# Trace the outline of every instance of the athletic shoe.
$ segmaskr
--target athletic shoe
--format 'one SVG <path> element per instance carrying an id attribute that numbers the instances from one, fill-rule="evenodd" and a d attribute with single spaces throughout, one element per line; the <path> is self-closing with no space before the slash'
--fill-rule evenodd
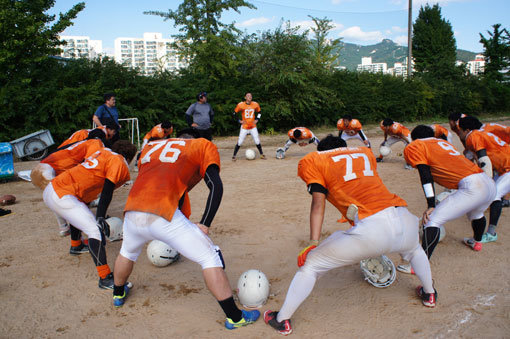
<path id="1" fill-rule="evenodd" d="M 482 247 L 482 243 L 480 242 L 475 241 L 474 238 L 464 238 L 463 242 L 464 242 L 465 245 L 471 248 L 475 251 L 481 251 Z"/>
<path id="2" fill-rule="evenodd" d="M 71 246 L 70 249 L 70 254 L 73 255 L 78 255 L 89 252 L 89 247 L 86 245 L 82 243 L 78 246 Z"/>
<path id="3" fill-rule="evenodd" d="M 378 163 L 383 161 L 383 158 L 376 158 L 376 162 L 378 162 Z"/>
<path id="4" fill-rule="evenodd" d="M 228 317 L 225 321 L 225 327 L 230 330 L 236 329 L 236 328 L 248 325 L 255 322 L 259 317 L 261 313 L 257 310 L 252 310 L 250 311 L 246 310 L 242 310 L 242 318 L 239 322 L 234 322 L 229 318 Z"/>
<path id="5" fill-rule="evenodd" d="M 422 286 L 418 286 L 417 288 L 417 292 L 418 296 L 422 299 L 422 302 L 424 306 L 434 308 L 437 300 L 437 292 L 434 288 L 434 293 L 425 293 Z"/>
<path id="6" fill-rule="evenodd" d="M 124 286 L 124 294 L 121 296 L 113 296 L 113 301 L 114 307 L 118 308 L 123 306 L 132 286 L 130 283 L 126 283 Z"/>
<path id="7" fill-rule="evenodd" d="M 505 199 L 502 199 L 502 207 L 509 207 L 510 205 L 510 201 Z"/>
<path id="8" fill-rule="evenodd" d="M 261 154 L 260 157 L 260 159 L 265 160 L 267 160 L 266 156 L 263 154 Z"/>
<path id="9" fill-rule="evenodd" d="M 413 168 L 411 165 L 407 164 L 404 166 L 404 169 L 408 170 L 412 170 Z"/>
<path id="10" fill-rule="evenodd" d="M 498 237 L 496 233 L 493 234 L 495 235 L 488 233 L 484 233 L 482 237 L 481 243 L 486 243 L 493 242 L 497 241 Z"/>
<path id="11" fill-rule="evenodd" d="M 59 226 L 59 234 L 62 238 L 63 237 L 70 235 L 70 225 L 66 223 L 65 225 Z"/>
<path id="12" fill-rule="evenodd" d="M 400 272 L 408 274 L 415 274 L 414 270 L 411 266 L 411 264 L 402 264 L 397 266 L 397 270 Z"/>
<path id="13" fill-rule="evenodd" d="M 113 273 L 109 273 L 104 279 L 102 278 L 99 279 L 99 283 L 98 284 L 99 288 L 105 289 L 109 289 L 113 290 L 114 286 L 114 280 Z"/>
<path id="14" fill-rule="evenodd" d="M 234 162 L 236 161 L 236 157 L 234 155 L 232 158 L 233 163 Z"/>
<path id="15" fill-rule="evenodd" d="M 264 322 L 274 328 L 277 332 L 285 336 L 291 334 L 292 332 L 291 322 L 290 319 L 284 320 L 282 322 L 278 322 L 277 320 L 277 316 L 278 312 L 269 310 L 267 310 L 264 314 Z"/>

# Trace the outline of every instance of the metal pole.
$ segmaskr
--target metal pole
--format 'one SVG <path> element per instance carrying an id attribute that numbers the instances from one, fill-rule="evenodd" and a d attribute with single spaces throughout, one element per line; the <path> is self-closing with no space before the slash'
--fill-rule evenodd
<path id="1" fill-rule="evenodd" d="M 409 0 L 408 3 L 409 3 L 408 16 L 408 51 L 407 70 L 407 77 L 410 78 L 412 74 L 412 0 Z"/>

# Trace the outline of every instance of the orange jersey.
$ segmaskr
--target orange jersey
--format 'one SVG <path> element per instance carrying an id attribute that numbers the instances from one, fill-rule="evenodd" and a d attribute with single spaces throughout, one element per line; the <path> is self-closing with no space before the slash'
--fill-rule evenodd
<path id="1" fill-rule="evenodd" d="M 380 128 L 387 133 L 388 135 L 397 137 L 401 138 L 405 138 L 409 137 L 410 133 L 409 129 L 397 122 L 394 122 L 390 127 L 387 132 L 386 132 L 385 128 L 382 124 L 382 121 L 380 124 Z"/>
<path id="2" fill-rule="evenodd" d="M 346 126 L 344 123 L 343 119 L 339 119 L 337 123 L 337 129 L 343 131 L 352 131 L 356 133 L 360 131 L 362 128 L 362 126 L 358 119 L 352 119 L 348 125 Z"/>
<path id="3" fill-rule="evenodd" d="M 391 206 L 407 206 L 406 202 L 396 195 L 389 192 L 376 172 L 376 160 L 370 149 L 365 147 L 354 148 L 346 147 L 326 151 L 309 153 L 298 163 L 298 174 L 307 185 L 315 183 L 320 184 L 328 190 L 327 199 L 332 204 L 345 216 L 348 208 L 352 203 L 358 207 L 358 218 L 362 219 Z"/>
<path id="4" fill-rule="evenodd" d="M 260 107 L 258 103 L 253 101 L 248 105 L 246 102 L 241 102 L 236 106 L 235 111 L 237 113 L 241 112 L 243 124 L 242 127 L 244 129 L 251 129 L 255 127 L 256 127 L 255 121 L 256 117 L 255 113 L 259 113 L 260 111 Z"/>
<path id="5" fill-rule="evenodd" d="M 434 137 L 436 138 L 440 138 L 444 135 L 446 137 L 448 137 L 449 133 L 449 131 L 444 127 L 438 124 L 434 124 L 430 126 L 434 131 Z"/>
<path id="6" fill-rule="evenodd" d="M 58 147 L 59 148 L 60 148 L 66 145 L 79 141 L 85 140 L 88 136 L 89 132 L 93 130 L 91 129 L 84 129 L 75 132 Z M 102 127 L 97 127 L 97 129 L 101 129 L 105 134 L 106 136 L 106 127 L 104 126 L 100 126 Z"/>
<path id="7" fill-rule="evenodd" d="M 313 134 L 308 128 L 304 127 L 297 127 L 288 131 L 288 137 L 291 139 L 296 139 L 293 134 L 295 130 L 300 130 L 301 132 L 301 136 L 296 140 L 303 140 L 310 139 L 315 136 Z"/>
<path id="8" fill-rule="evenodd" d="M 473 130 L 466 136 L 466 148 L 475 153 L 480 150 L 485 149 L 491 161 L 493 169 L 497 171 L 500 176 L 510 171 L 510 146 L 495 135 L 489 132 L 485 132 L 480 130 Z"/>
<path id="9" fill-rule="evenodd" d="M 143 139 L 148 141 L 152 139 L 152 140 L 161 139 L 165 138 L 167 135 L 165 135 L 165 132 L 162 127 L 161 129 L 161 124 L 157 124 L 159 125 L 154 126 L 145 136 Z"/>
<path id="10" fill-rule="evenodd" d="M 166 219 L 171 220 L 182 196 L 192 189 L 204 176 L 208 167 L 214 164 L 220 166 L 220 158 L 216 146 L 211 142 L 205 139 L 181 139 L 173 138 L 171 139 L 152 141 L 147 144 L 142 151 L 138 165 L 139 169 L 139 174 L 129 194 L 124 211 L 140 211 L 155 214 Z"/>
<path id="11" fill-rule="evenodd" d="M 107 148 L 102 148 L 91 155 L 81 164 L 66 171 L 52 180 L 53 189 L 61 199 L 64 195 L 73 195 L 83 202 L 88 203 L 97 198 L 104 186 L 105 178 L 114 183 L 116 188 L 120 186 L 130 179 L 128 165 L 123 156 L 116 153 Z"/>
<path id="12" fill-rule="evenodd" d="M 457 151 L 452 144 L 442 139 L 434 138 L 416 139 L 408 145 L 404 150 L 404 156 L 407 163 L 414 167 L 421 164 L 430 166 L 431 173 L 435 182 L 449 189 L 457 189 L 459 181 L 470 175 L 484 172 L 479 167 L 462 155 L 462 153 Z"/>
<path id="13" fill-rule="evenodd" d="M 85 140 L 77 142 L 70 146 L 57 152 L 53 153 L 41 161 L 41 163 L 45 163 L 50 165 L 55 170 L 55 174 L 58 175 L 67 170 L 83 162 L 88 157 L 105 146 L 103 144 L 99 139 L 93 139 L 91 140 Z"/>
<path id="14" fill-rule="evenodd" d="M 505 143 L 510 144 L 510 126 L 507 126 L 494 123 L 486 123 L 488 124 L 484 124 L 480 130 L 489 133 L 489 132 L 495 135 L 500 139 L 504 141 Z"/>

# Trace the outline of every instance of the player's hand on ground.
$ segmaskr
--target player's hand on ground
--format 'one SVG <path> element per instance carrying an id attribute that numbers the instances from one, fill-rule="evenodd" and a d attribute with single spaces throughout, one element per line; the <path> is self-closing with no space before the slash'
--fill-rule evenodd
<path id="1" fill-rule="evenodd" d="M 363 141 L 366 146 L 369 147 L 370 147 L 370 142 L 367 140 L 365 140 Z"/>
<path id="2" fill-rule="evenodd" d="M 385 146 L 386 141 L 383 141 L 380 146 Z"/>
<path id="3" fill-rule="evenodd" d="M 209 227 L 206 226 L 200 223 L 196 223 L 196 224 L 205 235 L 209 235 Z"/>
<path id="4" fill-rule="evenodd" d="M 297 259 L 298 259 L 298 267 L 304 266 L 308 253 L 315 248 L 316 248 L 316 245 L 309 245 L 300 252 Z"/>
<path id="5" fill-rule="evenodd" d="M 198 124 L 197 123 L 193 123 L 192 122 L 191 127 L 196 128 L 198 127 Z"/>
<path id="6" fill-rule="evenodd" d="M 302 147 L 307 146 L 307 143 L 305 142 L 301 142 L 297 144 Z"/>
<path id="7" fill-rule="evenodd" d="M 430 216 L 432 212 L 433 212 L 435 208 L 428 208 L 423 214 L 423 224 L 425 225 L 430 220 Z"/>

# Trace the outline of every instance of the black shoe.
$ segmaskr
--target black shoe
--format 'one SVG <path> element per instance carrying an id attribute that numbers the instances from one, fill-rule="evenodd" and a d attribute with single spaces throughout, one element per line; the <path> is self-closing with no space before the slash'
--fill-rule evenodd
<path id="1" fill-rule="evenodd" d="M 99 279 L 99 283 L 98 284 L 99 288 L 105 289 L 109 289 L 113 290 L 114 288 L 114 278 L 113 273 L 109 273 L 104 279 L 102 278 Z"/>
<path id="2" fill-rule="evenodd" d="M 89 247 L 86 245 L 82 243 L 78 246 L 71 246 L 70 249 L 70 254 L 73 255 L 78 255 L 89 252 Z"/>
<path id="3" fill-rule="evenodd" d="M 505 199 L 503 199 L 502 202 L 502 207 L 509 207 L 510 205 L 510 201 Z"/>
<path id="4" fill-rule="evenodd" d="M 282 322 L 278 322 L 276 318 L 278 313 L 270 310 L 267 310 L 264 314 L 264 319 L 265 323 L 269 325 L 275 329 L 278 333 L 286 336 L 292 333 L 292 329 L 290 319 L 284 320 Z"/>
<path id="5" fill-rule="evenodd" d="M 376 162 L 378 163 L 383 161 L 383 159 L 381 158 L 376 158 Z"/>

